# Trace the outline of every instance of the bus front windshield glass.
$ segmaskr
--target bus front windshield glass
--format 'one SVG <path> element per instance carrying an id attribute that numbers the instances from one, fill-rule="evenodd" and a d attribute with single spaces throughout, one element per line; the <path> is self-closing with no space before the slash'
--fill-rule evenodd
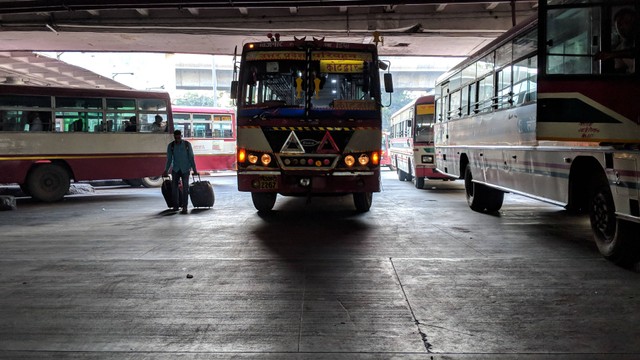
<path id="1" fill-rule="evenodd" d="M 434 111 L 434 104 L 423 104 L 417 106 L 416 111 L 416 119 L 415 142 L 433 142 Z"/>
<path id="2" fill-rule="evenodd" d="M 281 52 L 265 51 L 248 54 L 243 78 L 245 107 L 278 107 L 305 108 L 307 101 L 311 109 L 374 110 L 379 97 L 379 85 L 371 82 L 372 54 L 364 52 L 326 51 L 311 52 L 311 61 L 307 67 L 305 51 L 280 53 Z M 377 71 L 377 67 L 373 67 L 373 71 Z"/>

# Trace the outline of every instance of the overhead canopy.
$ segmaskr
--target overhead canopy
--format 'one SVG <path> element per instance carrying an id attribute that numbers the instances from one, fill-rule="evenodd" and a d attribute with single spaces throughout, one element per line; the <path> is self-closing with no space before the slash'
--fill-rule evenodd
<path id="1" fill-rule="evenodd" d="M 0 81 L 11 82 L 27 79 L 30 83 L 68 86 L 125 87 L 116 81 L 48 58 L 32 54 L 31 51 L 150 52 L 231 55 L 247 41 L 267 41 L 267 34 L 278 34 L 282 40 L 295 37 L 324 38 L 329 41 L 376 43 L 381 56 L 426 56 L 465 57 L 487 44 L 515 24 L 536 13 L 537 0 L 499 1 L 456 0 L 440 1 L 431 0 L 397 1 L 368 0 L 222 1 L 129 0 L 123 3 L 104 0 L 75 0 L 71 1 L 27 0 L 14 1 L 0 0 Z"/>

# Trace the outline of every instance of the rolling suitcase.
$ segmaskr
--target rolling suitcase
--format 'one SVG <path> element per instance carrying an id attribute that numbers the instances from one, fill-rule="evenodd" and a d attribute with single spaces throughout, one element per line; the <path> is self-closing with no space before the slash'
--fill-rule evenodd
<path id="1" fill-rule="evenodd" d="M 214 194 L 213 187 L 209 181 L 202 181 L 198 174 L 198 181 L 195 181 L 195 174 L 194 176 L 194 181 L 190 185 L 189 190 L 189 194 L 193 207 L 198 208 L 202 207 L 206 207 L 211 208 L 214 204 L 215 199 Z"/>
<path id="2" fill-rule="evenodd" d="M 172 182 L 171 178 L 165 178 L 161 186 L 161 191 L 166 203 L 169 208 L 177 207 L 180 205 L 178 204 L 173 205 L 172 188 Z M 179 191 L 178 198 L 179 203 L 180 203 L 181 197 L 181 191 L 180 193 Z M 181 183 L 178 190 L 180 191 L 181 187 Z"/>

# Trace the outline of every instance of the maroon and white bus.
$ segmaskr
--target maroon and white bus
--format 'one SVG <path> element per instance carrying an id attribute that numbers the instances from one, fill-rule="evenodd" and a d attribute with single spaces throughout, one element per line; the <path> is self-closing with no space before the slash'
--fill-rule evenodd
<path id="1" fill-rule="evenodd" d="M 18 183 L 24 192 L 41 201 L 51 202 L 59 200 L 68 192 L 71 180 L 138 179 L 146 186 L 157 186 L 166 161 L 166 148 L 171 139 L 170 132 L 173 128 L 169 93 L 142 91 L 46 87 L 19 85 L 0 85 L 0 183 Z M 156 116 L 162 117 L 160 124 L 154 125 Z"/>
<path id="2" fill-rule="evenodd" d="M 236 145 L 235 122 L 235 111 L 231 109 L 208 107 L 194 107 L 173 105 L 174 128 L 182 130 L 184 139 L 191 143 L 194 151 L 196 166 L 199 171 L 235 170 L 235 149 Z"/>

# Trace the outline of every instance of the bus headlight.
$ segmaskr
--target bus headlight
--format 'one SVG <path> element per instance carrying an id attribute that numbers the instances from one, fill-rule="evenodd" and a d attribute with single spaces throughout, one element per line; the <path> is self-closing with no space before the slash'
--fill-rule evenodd
<path id="1" fill-rule="evenodd" d="M 433 155 L 422 155 L 421 158 L 422 163 L 432 163 L 434 162 L 434 158 Z"/>
<path id="2" fill-rule="evenodd" d="M 263 154 L 261 157 L 261 161 L 264 166 L 266 166 L 270 164 L 271 160 L 271 156 L 267 154 Z"/>
<path id="3" fill-rule="evenodd" d="M 249 154 L 248 157 L 248 161 L 252 164 L 256 164 L 258 160 L 258 157 L 254 154 Z"/>
<path id="4" fill-rule="evenodd" d="M 366 154 L 362 154 L 358 157 L 358 161 L 360 165 L 364 166 L 368 164 L 370 159 Z"/>
<path id="5" fill-rule="evenodd" d="M 349 167 L 353 166 L 355 162 L 355 158 L 351 155 L 347 155 L 344 159 L 344 163 Z"/>

